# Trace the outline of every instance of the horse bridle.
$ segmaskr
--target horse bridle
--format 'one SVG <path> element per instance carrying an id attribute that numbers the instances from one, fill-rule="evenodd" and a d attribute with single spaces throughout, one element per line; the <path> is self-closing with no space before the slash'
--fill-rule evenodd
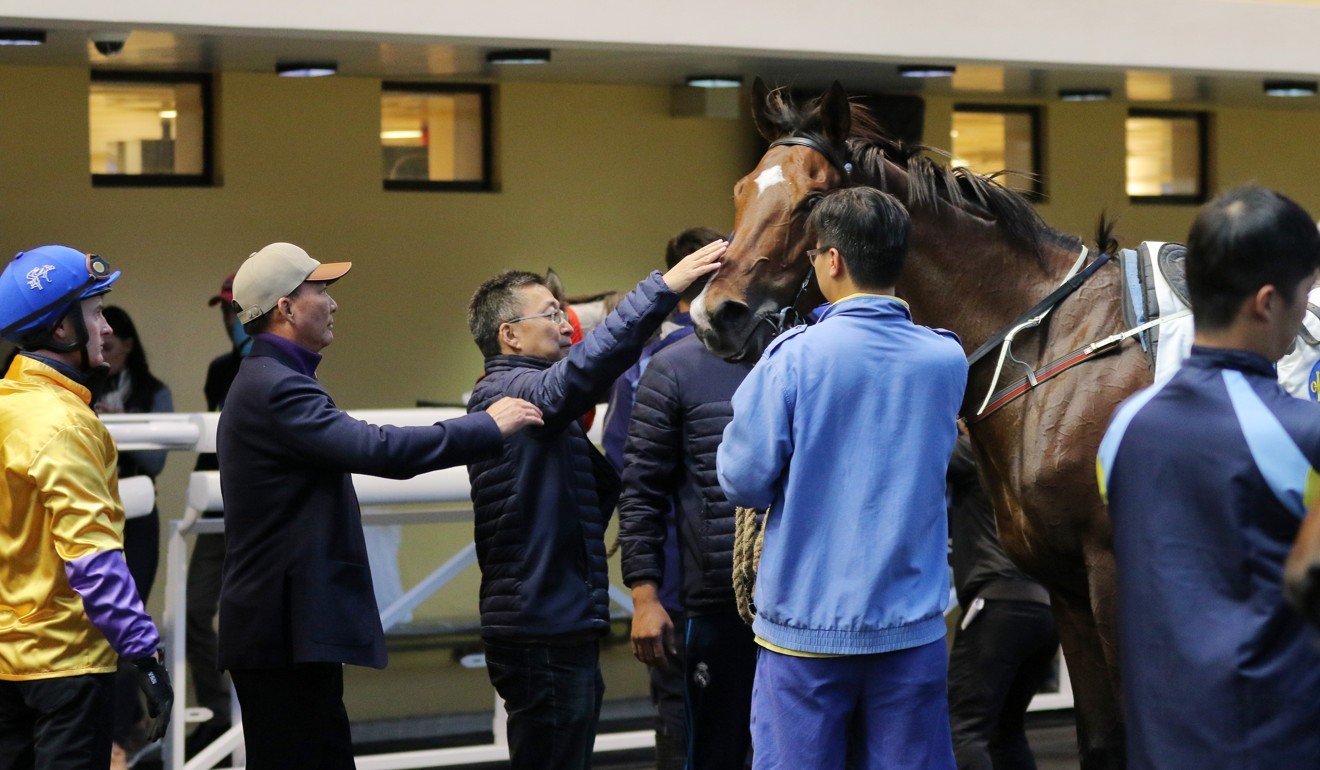
<path id="1" fill-rule="evenodd" d="M 778 336 L 788 329 L 801 325 L 810 325 L 814 323 L 810 313 L 802 313 L 796 307 L 808 288 L 814 275 L 814 266 L 809 264 L 808 270 L 791 302 L 776 313 L 766 314 L 758 314 L 756 322 L 769 324 L 774 336 Z M 813 137 L 805 135 L 795 135 L 781 138 L 771 142 L 768 149 L 781 146 L 800 146 L 808 148 L 823 156 L 844 178 L 844 188 L 850 183 L 853 164 L 840 156 L 835 150 L 826 143 Z M 744 343 L 744 347 L 751 340 L 750 333 Z M 732 241 L 732 234 L 728 239 Z"/>

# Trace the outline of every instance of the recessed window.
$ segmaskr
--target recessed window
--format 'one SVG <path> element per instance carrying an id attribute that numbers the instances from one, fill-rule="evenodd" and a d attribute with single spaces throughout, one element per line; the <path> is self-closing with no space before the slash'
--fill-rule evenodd
<path id="1" fill-rule="evenodd" d="M 982 174 L 994 174 L 1001 171 L 1015 172 L 998 176 L 998 181 L 1011 189 L 1032 195 L 1042 194 L 1039 140 L 1039 110 L 1029 106 L 975 105 L 958 105 L 954 108 L 951 131 L 952 167 L 965 167 Z"/>
<path id="2" fill-rule="evenodd" d="M 140 76 L 135 73 L 92 73 L 89 97 L 89 134 L 90 168 L 94 185 L 206 185 L 212 182 L 210 155 L 210 97 L 209 78 L 205 76 L 163 75 Z"/>
<path id="3" fill-rule="evenodd" d="M 382 90 L 381 121 L 382 170 L 385 189 L 416 190 L 458 190 L 479 191 L 492 190 L 490 124 L 490 87 L 484 86 L 385 83 Z"/>
<path id="4" fill-rule="evenodd" d="M 1126 191 L 1133 202 L 1202 203 L 1206 196 L 1207 118 L 1205 113 L 1132 110 L 1126 120 Z"/>

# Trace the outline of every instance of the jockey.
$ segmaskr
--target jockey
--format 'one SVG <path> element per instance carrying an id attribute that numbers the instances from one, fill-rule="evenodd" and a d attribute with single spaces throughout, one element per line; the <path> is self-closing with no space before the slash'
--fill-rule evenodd
<path id="1" fill-rule="evenodd" d="M 108 368 L 102 354 L 103 341 L 112 331 L 101 312 L 103 296 L 120 277 L 104 259 L 63 246 L 43 246 L 17 255 L 0 275 L 0 336 L 21 349 L 0 384 L 0 459 L 5 487 L 0 503 L 0 623 L 6 642 L 0 646 L 0 744 L 54 767 L 104 767 L 110 753 L 114 672 L 120 655 L 136 665 L 154 722 L 148 737 L 158 740 L 168 723 L 173 695 L 159 649 L 160 635 L 144 608 L 123 556 L 124 511 L 118 493 L 115 443 L 90 407 L 93 386 Z"/>

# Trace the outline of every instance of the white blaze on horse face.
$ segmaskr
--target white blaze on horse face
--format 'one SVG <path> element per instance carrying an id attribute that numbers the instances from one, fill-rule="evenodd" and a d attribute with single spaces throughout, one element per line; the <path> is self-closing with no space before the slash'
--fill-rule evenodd
<path id="1" fill-rule="evenodd" d="M 780 165 L 775 165 L 765 170 L 754 180 L 758 188 L 758 197 L 765 192 L 765 190 L 775 185 L 785 183 L 785 178 Z"/>
<path id="2" fill-rule="evenodd" d="M 706 310 L 706 296 L 710 283 L 719 271 L 718 268 L 709 278 L 706 285 L 699 294 L 692 304 L 689 311 L 690 317 L 696 326 L 703 329 L 709 328 L 709 319 Z"/>

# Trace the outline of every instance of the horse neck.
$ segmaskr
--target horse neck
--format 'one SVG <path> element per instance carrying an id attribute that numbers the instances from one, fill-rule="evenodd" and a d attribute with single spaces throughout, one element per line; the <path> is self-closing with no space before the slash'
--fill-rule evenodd
<path id="1" fill-rule="evenodd" d="M 949 329 L 957 333 L 970 352 L 1054 290 L 1061 283 L 1079 254 L 1048 233 L 1044 236 L 1039 257 L 1028 247 L 1011 241 L 994 221 L 984 219 L 941 201 L 933 205 L 909 208 L 912 220 L 908 259 L 898 283 L 898 293 L 911 304 L 914 320 L 921 324 Z M 886 161 L 885 190 L 904 200 L 907 196 L 907 177 L 903 168 Z"/>
<path id="2" fill-rule="evenodd" d="M 958 334 L 971 351 L 1053 291 L 1062 282 L 1077 255 L 1054 243 L 1045 244 L 1041 260 L 1027 248 L 1009 243 L 992 224 L 978 222 L 961 225 L 944 221 L 933 221 L 915 215 L 908 259 L 899 284 L 899 292 L 911 303 L 915 319 L 920 323 L 949 329 Z"/>

